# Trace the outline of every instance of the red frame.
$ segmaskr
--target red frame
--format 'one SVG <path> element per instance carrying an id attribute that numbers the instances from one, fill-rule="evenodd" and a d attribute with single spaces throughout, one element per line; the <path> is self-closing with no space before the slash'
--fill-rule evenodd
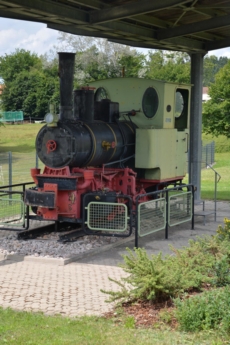
<path id="1" fill-rule="evenodd" d="M 51 209 L 43 207 L 38 207 L 37 215 L 47 220 L 58 220 L 59 216 L 62 217 L 74 219 L 81 219 L 82 211 L 82 204 L 81 206 L 82 195 L 88 192 L 105 191 L 115 191 L 119 198 L 119 194 L 130 196 L 133 201 L 133 208 L 135 209 L 137 195 L 138 196 L 146 193 L 146 188 L 157 186 L 156 188 L 160 190 L 166 185 L 172 184 L 183 179 L 183 176 L 164 180 L 150 180 L 137 178 L 137 174 L 132 169 L 128 168 L 121 169 L 115 168 L 96 168 L 92 167 L 84 168 L 79 168 L 75 167 L 70 169 L 67 165 L 66 167 L 57 169 L 53 168 L 45 167 L 43 173 L 40 175 L 40 169 L 31 169 L 31 174 L 35 183 L 38 184 L 37 176 L 65 178 L 76 180 L 76 190 L 63 190 L 58 190 L 58 185 L 55 183 L 45 183 L 43 188 L 38 188 L 38 191 L 47 192 L 53 192 L 55 195 L 55 208 Z M 140 202 L 147 201 L 147 197 L 139 199 Z"/>

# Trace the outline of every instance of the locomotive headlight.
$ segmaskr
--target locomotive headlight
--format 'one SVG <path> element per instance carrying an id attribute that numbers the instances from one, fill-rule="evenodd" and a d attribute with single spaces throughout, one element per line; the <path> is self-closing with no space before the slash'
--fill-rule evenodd
<path id="1" fill-rule="evenodd" d="M 53 105 L 51 103 L 50 108 L 50 112 L 46 114 L 44 119 L 48 126 L 57 126 L 57 121 L 58 123 L 59 118 L 58 114 L 55 113 L 55 109 Z"/>
<path id="2" fill-rule="evenodd" d="M 54 118 L 53 114 L 49 113 L 48 112 L 45 116 L 45 119 L 44 119 L 47 124 L 50 124 L 54 122 Z"/>

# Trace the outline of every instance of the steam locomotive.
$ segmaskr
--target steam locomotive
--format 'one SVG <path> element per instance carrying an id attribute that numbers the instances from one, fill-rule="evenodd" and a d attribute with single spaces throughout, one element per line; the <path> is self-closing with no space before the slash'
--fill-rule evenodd
<path id="1" fill-rule="evenodd" d="M 60 102 L 60 115 L 56 115 L 53 106 L 45 118 L 47 124 L 41 128 L 36 139 L 36 149 L 38 156 L 45 167 L 43 172 L 36 168 L 31 169 L 31 175 L 37 187 L 31 189 L 27 189 L 25 193 L 25 203 L 31 206 L 40 220 L 67 221 L 74 223 L 79 223 L 92 230 L 105 230 L 113 229 L 115 218 L 124 219 L 119 215 L 124 214 L 127 219 L 130 213 L 136 213 L 136 199 L 139 203 L 149 199 L 148 192 L 160 190 L 172 184 L 181 183 L 186 173 L 186 168 L 189 134 L 190 85 L 184 85 L 153 80 L 133 78 L 118 78 L 93 82 L 89 85 L 73 91 L 74 60 L 76 55 L 69 53 L 59 53 Z M 126 226 L 121 225 L 120 231 L 124 231 Z"/>

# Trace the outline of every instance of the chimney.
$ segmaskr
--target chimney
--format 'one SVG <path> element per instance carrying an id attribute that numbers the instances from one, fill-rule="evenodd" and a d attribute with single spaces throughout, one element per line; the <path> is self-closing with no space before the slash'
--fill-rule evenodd
<path id="1" fill-rule="evenodd" d="M 67 53 L 59 52 L 59 67 L 60 89 L 60 119 L 61 121 L 74 119 L 73 118 L 73 109 L 72 99 L 73 85 L 74 71 L 75 53 Z"/>

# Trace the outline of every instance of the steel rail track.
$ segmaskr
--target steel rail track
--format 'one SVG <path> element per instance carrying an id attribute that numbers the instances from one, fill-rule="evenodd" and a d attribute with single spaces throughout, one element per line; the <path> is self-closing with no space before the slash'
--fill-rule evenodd
<path id="1" fill-rule="evenodd" d="M 74 224 L 75 229 L 73 229 L 73 225 L 72 225 L 65 223 L 60 225 L 58 229 L 57 230 L 56 224 L 51 224 L 44 226 L 18 232 L 17 237 L 18 240 L 28 240 L 30 239 L 42 241 L 40 240 L 49 240 L 51 241 L 52 239 L 41 238 L 41 236 L 47 235 L 56 232 L 60 233 L 58 241 L 63 242 L 75 241 L 76 240 L 80 237 L 82 237 L 86 235 L 82 229 L 81 231 L 81 228 L 76 229 L 76 224 Z"/>

